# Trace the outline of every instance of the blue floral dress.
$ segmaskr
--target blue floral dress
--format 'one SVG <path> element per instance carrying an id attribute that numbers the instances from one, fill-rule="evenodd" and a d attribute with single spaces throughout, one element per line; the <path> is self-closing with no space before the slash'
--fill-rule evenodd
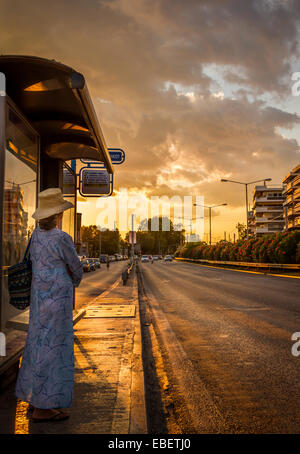
<path id="1" fill-rule="evenodd" d="M 76 252 L 72 238 L 66 233 L 56 228 L 46 231 L 37 227 L 33 233 L 30 248 L 30 255 L 33 273 L 31 289 L 31 293 L 29 327 L 21 365 L 16 385 L 15 393 L 18 398 L 31 404 L 35 407 L 42 409 L 67 408 L 72 405 L 73 395 L 74 369 L 73 305 L 73 285 L 79 286 L 83 273 L 81 263 Z"/>

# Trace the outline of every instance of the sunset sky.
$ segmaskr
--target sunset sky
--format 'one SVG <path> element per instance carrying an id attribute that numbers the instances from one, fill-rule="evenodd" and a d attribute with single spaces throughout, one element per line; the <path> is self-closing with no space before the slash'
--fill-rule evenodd
<path id="1" fill-rule="evenodd" d="M 245 222 L 244 189 L 238 185 L 220 183 L 220 177 L 244 181 L 271 177 L 273 183 L 280 183 L 285 175 L 300 162 L 299 144 L 300 138 L 300 99 L 291 95 L 292 73 L 300 70 L 299 51 L 299 32 L 300 2 L 285 0 L 159 0 L 42 0 L 0 0 L 0 54 L 24 54 L 51 58 L 71 66 L 85 76 L 108 147 L 122 147 L 126 152 L 126 163 L 115 168 L 115 189 L 126 188 L 133 193 L 141 192 L 147 197 L 154 195 L 203 195 L 207 205 L 227 202 L 229 206 L 216 210 L 213 220 L 213 241 L 223 237 L 224 231 L 233 234 L 237 221 Z M 98 209 L 95 200 L 80 205 L 84 224 L 95 223 Z"/>

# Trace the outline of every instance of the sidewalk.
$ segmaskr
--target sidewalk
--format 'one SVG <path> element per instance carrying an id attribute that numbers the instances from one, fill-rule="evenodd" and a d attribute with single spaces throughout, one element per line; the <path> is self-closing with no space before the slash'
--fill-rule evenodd
<path id="1" fill-rule="evenodd" d="M 67 421 L 33 424 L 27 413 L 27 404 L 16 401 L 11 392 L 9 397 L 0 396 L 0 433 L 61 434 L 84 434 L 88 433 L 97 434 L 126 434 L 130 433 L 139 434 L 147 433 L 146 416 L 144 394 L 144 377 L 142 363 L 142 352 L 137 283 L 137 279 L 134 269 L 124 287 L 120 278 L 106 291 L 85 305 L 86 315 L 74 327 L 75 377 L 74 402 L 71 412 L 71 417 Z M 3 426 L 7 426 L 6 432 Z M 5 416 L 5 406 L 7 411 Z"/>

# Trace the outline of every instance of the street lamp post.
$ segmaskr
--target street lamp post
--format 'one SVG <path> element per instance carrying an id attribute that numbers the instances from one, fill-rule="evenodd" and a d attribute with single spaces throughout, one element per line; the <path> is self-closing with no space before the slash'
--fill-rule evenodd
<path id="1" fill-rule="evenodd" d="M 132 214 L 131 217 L 131 248 L 131 262 L 133 265 L 134 261 L 134 214 Z"/>
<path id="2" fill-rule="evenodd" d="M 211 231 L 212 231 L 211 227 L 212 209 L 218 207 L 223 206 L 227 206 L 227 203 L 225 203 L 221 204 L 212 206 L 208 206 L 199 204 L 194 204 L 194 206 L 201 206 L 209 209 L 209 243 L 211 246 Z"/>
<path id="3" fill-rule="evenodd" d="M 101 235 L 101 226 L 98 226 L 99 234 L 99 259 L 100 269 L 101 267 L 101 245 L 102 247 L 101 240 L 102 240 Z"/>
<path id="4" fill-rule="evenodd" d="M 203 219 L 203 217 L 195 218 L 187 218 L 177 217 L 174 219 L 189 220 L 190 222 L 190 234 L 192 234 L 192 221 L 196 221 L 200 219 Z M 182 223 L 178 224 L 182 227 Z"/>
<path id="5" fill-rule="evenodd" d="M 260 182 L 272 181 L 271 180 L 273 179 L 269 178 L 264 178 L 266 179 L 262 179 L 249 182 L 246 183 L 232 180 L 226 179 L 221 179 L 221 182 L 228 182 L 245 185 L 246 201 L 246 237 L 248 241 L 249 236 L 249 232 L 248 213 L 248 185 L 253 184 Z"/>

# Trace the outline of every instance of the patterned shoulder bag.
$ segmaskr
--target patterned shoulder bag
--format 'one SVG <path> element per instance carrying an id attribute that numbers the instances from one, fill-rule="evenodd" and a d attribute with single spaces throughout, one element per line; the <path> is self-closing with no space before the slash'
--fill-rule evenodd
<path id="1" fill-rule="evenodd" d="M 30 258 L 29 248 L 30 248 L 31 239 L 30 237 L 24 256 L 23 261 L 8 268 L 8 289 L 10 296 L 10 304 L 19 310 L 23 310 L 27 308 L 30 304 L 31 283 L 32 277 L 32 266 Z"/>

